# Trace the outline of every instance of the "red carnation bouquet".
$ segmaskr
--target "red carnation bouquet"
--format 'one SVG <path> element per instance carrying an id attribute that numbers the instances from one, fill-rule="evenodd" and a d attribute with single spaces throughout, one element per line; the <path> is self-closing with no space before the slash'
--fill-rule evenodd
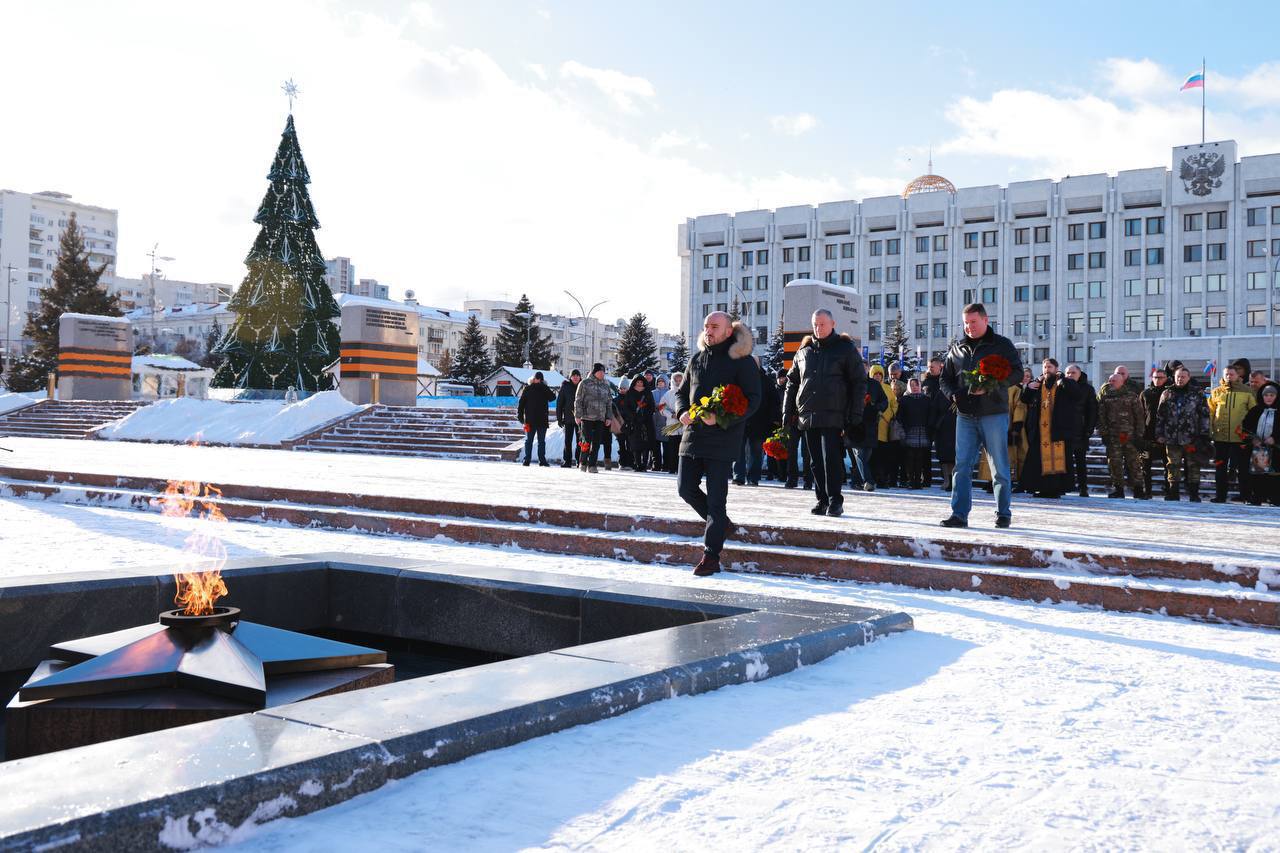
<path id="1" fill-rule="evenodd" d="M 999 355 L 990 355 L 980 359 L 976 369 L 962 371 L 961 374 L 966 386 L 969 390 L 980 390 L 985 392 L 998 391 L 1008 386 L 1012 367 L 1007 359 Z"/>
<path id="2" fill-rule="evenodd" d="M 702 420 L 704 424 L 712 425 L 705 420 L 709 417 L 714 417 L 714 425 L 726 430 L 745 416 L 748 408 L 748 402 L 741 388 L 731 383 L 715 387 L 712 393 L 692 402 L 688 414 L 692 421 Z M 664 435 L 672 435 L 682 427 L 678 422 L 663 429 Z"/>
<path id="3" fill-rule="evenodd" d="M 531 428 L 530 424 L 526 423 L 525 423 L 522 428 L 524 433 L 529 434 L 527 433 L 531 432 Z"/>
<path id="4" fill-rule="evenodd" d="M 787 448 L 790 438 L 789 433 L 785 427 L 779 427 L 763 442 L 763 452 L 771 458 L 781 461 L 787 460 L 789 456 Z"/>
<path id="5" fill-rule="evenodd" d="M 582 453 L 586 453 L 590 452 L 591 446 L 590 442 L 586 441 L 579 441 L 578 444 L 578 448 Z"/>

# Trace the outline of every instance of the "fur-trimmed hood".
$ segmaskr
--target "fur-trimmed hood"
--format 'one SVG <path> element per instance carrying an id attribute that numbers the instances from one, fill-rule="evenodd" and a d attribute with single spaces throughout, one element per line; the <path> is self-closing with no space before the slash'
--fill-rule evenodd
<path id="1" fill-rule="evenodd" d="M 732 359 L 740 359 L 751 354 L 754 347 L 754 338 L 749 328 L 740 322 L 734 321 L 732 325 L 731 342 L 728 352 Z M 698 347 L 701 352 L 709 347 L 704 331 L 699 333 L 698 340 Z"/>
<path id="2" fill-rule="evenodd" d="M 816 343 L 812 335 L 806 335 L 802 340 L 798 348 L 803 348 L 815 343 Z M 851 336 L 846 333 L 838 333 L 839 337 L 852 342 Z"/>

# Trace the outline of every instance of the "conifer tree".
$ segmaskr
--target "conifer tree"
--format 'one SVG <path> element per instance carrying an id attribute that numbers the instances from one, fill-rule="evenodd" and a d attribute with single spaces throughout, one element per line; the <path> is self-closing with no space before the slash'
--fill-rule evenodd
<path id="1" fill-rule="evenodd" d="M 686 335 L 682 332 L 677 337 L 672 353 L 672 360 L 673 370 L 683 371 L 687 368 L 690 356 Z"/>
<path id="2" fill-rule="evenodd" d="M 461 383 L 472 385 L 479 394 L 478 386 L 495 370 L 477 317 L 473 314 L 469 319 L 460 341 L 449 377 Z"/>
<path id="3" fill-rule="evenodd" d="M 447 378 L 451 376 L 453 369 L 453 358 L 450 350 L 446 347 L 441 354 L 437 368 L 440 372 L 441 376 Z"/>
<path id="4" fill-rule="evenodd" d="M 60 240 L 58 257 L 51 284 L 40 291 L 40 308 L 25 324 L 23 335 L 34 343 L 33 350 L 13 362 L 9 379 L 10 389 L 17 391 L 34 391 L 45 387 L 47 374 L 56 371 L 58 361 L 60 317 L 65 313 L 78 313 L 94 315 L 121 316 L 118 300 L 98 285 L 107 264 L 95 268 L 90 263 L 82 231 L 73 212 Z"/>
<path id="5" fill-rule="evenodd" d="M 735 296 L 732 301 L 728 313 L 728 315 L 731 321 L 738 322 L 741 318 L 741 307 L 738 297 Z"/>
<path id="6" fill-rule="evenodd" d="M 765 370 L 774 373 L 784 367 L 786 354 L 784 347 L 784 337 L 783 324 L 780 320 L 774 334 L 771 338 L 766 352 L 762 360 L 762 365 Z"/>
<path id="7" fill-rule="evenodd" d="M 549 370 L 553 359 L 552 343 L 549 335 L 543 336 L 537 324 L 533 304 L 523 293 L 511 316 L 502 324 L 494 343 L 495 359 L 498 366 L 522 366 L 525 361 L 525 346 L 529 346 L 528 359 L 534 368 L 540 370 Z"/>
<path id="8" fill-rule="evenodd" d="M 203 353 L 200 360 L 200 364 L 205 367 L 217 369 L 223 361 L 223 357 L 216 352 L 216 348 L 223 335 L 223 331 L 215 317 L 210 331 L 205 339 Z"/>
<path id="9" fill-rule="evenodd" d="M 310 181 L 290 113 L 268 177 L 271 183 L 253 221 L 262 226 L 245 262 L 249 270 L 228 306 L 238 317 L 216 348 L 216 354 L 226 357 L 212 380 L 215 387 L 247 389 L 317 391 L 332 388 L 333 377 L 323 371 L 339 357 L 340 336 L 336 321 L 341 313 L 324 279 L 326 268 L 313 231 L 320 227 L 306 186 Z"/>
<path id="10" fill-rule="evenodd" d="M 659 366 L 654 341 L 644 313 L 635 313 L 625 327 L 619 340 L 614 375 L 633 377 L 647 370 L 656 370 Z"/>

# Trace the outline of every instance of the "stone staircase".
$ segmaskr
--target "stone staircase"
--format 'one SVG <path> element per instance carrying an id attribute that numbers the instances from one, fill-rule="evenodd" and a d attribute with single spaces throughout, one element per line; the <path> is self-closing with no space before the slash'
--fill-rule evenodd
<path id="1" fill-rule="evenodd" d="M 128 401 L 47 400 L 0 416 L 0 436 L 15 436 L 41 438 L 67 438 L 80 439 L 91 438 L 93 430 L 126 416 L 146 405 L 149 401 Z"/>
<path id="2" fill-rule="evenodd" d="M 356 416 L 304 437 L 293 445 L 293 449 L 303 451 L 321 451 L 421 457 L 441 457 L 498 460 L 515 458 L 506 446 L 523 438 L 522 426 L 515 420 L 515 408 L 465 409 L 422 408 L 377 405 Z"/>

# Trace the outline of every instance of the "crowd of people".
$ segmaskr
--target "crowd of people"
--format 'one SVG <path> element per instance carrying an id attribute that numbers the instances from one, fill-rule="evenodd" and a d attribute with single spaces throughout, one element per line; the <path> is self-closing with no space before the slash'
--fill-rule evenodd
<path id="1" fill-rule="evenodd" d="M 1202 472 L 1213 469 L 1211 501 L 1280 505 L 1280 456 L 1276 407 L 1280 386 L 1241 358 L 1224 367 L 1220 380 L 1207 388 L 1178 360 L 1154 367 L 1145 387 L 1120 364 L 1097 389 L 1078 365 L 1045 358 L 1036 370 L 1022 365 L 1017 347 L 990 327 L 982 304 L 964 307 L 964 334 L 916 376 L 897 363 L 866 365 L 850 336 L 837 331 L 831 312 L 819 309 L 788 370 L 765 371 L 751 354 L 754 343 L 747 328 L 718 312 L 708 317 L 687 370 L 665 376 L 649 371 L 612 386 L 600 363 L 584 379 L 576 369 L 556 393 L 537 374 L 522 395 L 517 415 L 529 431 L 523 463 L 529 465 L 536 440 L 539 465 L 546 465 L 544 441 L 551 402 L 565 437 L 562 465 L 593 473 L 616 466 L 678 475 L 680 495 L 707 521 L 706 556 L 697 573 L 717 572 L 728 485 L 755 486 L 766 480 L 814 491 L 813 514 L 841 516 L 845 490 L 940 488 L 951 493 L 951 515 L 940 522 L 947 527 L 967 527 L 975 480 L 996 495 L 996 527 L 1010 526 L 1014 492 L 1055 500 L 1071 493 L 1089 497 L 1087 451 L 1096 432 L 1105 448 L 1111 498 L 1152 499 L 1201 501 Z M 704 415 L 691 421 L 690 405 L 728 383 L 740 387 L 749 403 L 746 415 L 726 430 Z M 992 388 L 971 380 L 992 356 L 1006 366 L 1010 377 Z"/>

